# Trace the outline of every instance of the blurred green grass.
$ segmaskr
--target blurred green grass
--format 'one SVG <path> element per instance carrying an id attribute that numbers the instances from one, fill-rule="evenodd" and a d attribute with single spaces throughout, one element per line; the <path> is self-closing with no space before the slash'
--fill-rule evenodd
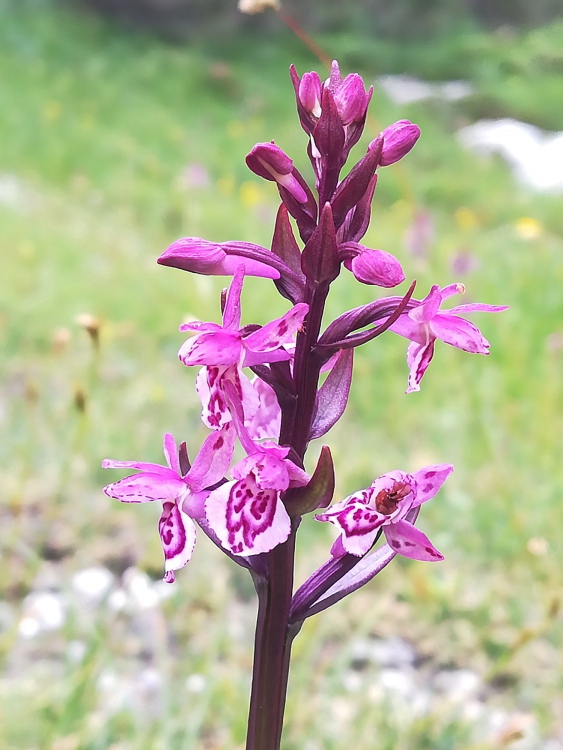
<path id="1" fill-rule="evenodd" d="M 2 502 L 0 592 L 15 606 L 57 554 L 66 573 L 99 561 L 118 572 L 133 562 L 158 579 L 162 567 L 154 508 L 121 508 L 99 491 L 109 478 L 99 467 L 103 457 L 160 461 L 161 435 L 170 430 L 196 450 L 202 434 L 191 373 L 177 362 L 178 324 L 187 315 L 216 320 L 221 280 L 191 276 L 156 266 L 155 257 L 177 236 L 188 235 L 269 243 L 276 206 L 275 190 L 247 173 L 243 157 L 255 142 L 275 139 L 308 175 L 304 135 L 297 124 L 287 70 L 292 61 L 300 71 L 321 67 L 289 34 L 266 40 L 233 39 L 172 46 L 146 36 L 124 34 L 93 17 L 76 16 L 44 4 L 3 5 L 0 52 L 2 86 L 0 212 L 3 229 L 1 327 L 4 342 L 0 391 Z M 469 748 L 472 733 L 457 716 L 436 716 L 405 726 L 382 705 L 354 695 L 352 708 L 342 684 L 353 636 L 396 634 L 419 645 L 435 664 L 474 668 L 486 679 L 503 678 L 510 687 L 495 696 L 499 706 L 534 713 L 545 736 L 562 730 L 555 696 L 562 685 L 560 613 L 563 515 L 562 504 L 563 216 L 560 197 L 538 196 L 515 185 L 505 165 L 463 152 L 452 131 L 472 117 L 502 115 L 526 118 L 546 128 L 563 129 L 563 115 L 554 98 L 563 64 L 563 25 L 521 35 L 469 33 L 407 48 L 336 37 L 321 40 L 346 73 L 352 63 L 371 81 L 379 73 L 405 71 L 437 79 L 442 71 L 472 80 L 477 92 L 459 105 L 429 102 L 398 108 L 376 90 L 366 141 L 393 120 L 408 117 L 420 123 L 424 137 L 403 164 L 382 171 L 366 245 L 395 252 L 423 297 L 431 283 L 465 282 L 468 300 L 511 305 L 507 314 L 474 317 L 492 346 L 487 360 L 440 345 L 419 394 L 406 395 L 405 341 L 390 335 L 358 352 L 349 412 L 332 434 L 340 496 L 369 484 L 376 475 L 394 468 L 415 469 L 427 462 L 453 462 L 457 469 L 437 501 L 426 509 L 420 524 L 448 559 L 440 567 L 397 562 L 376 583 L 305 626 L 297 641 L 288 712 L 287 748 L 303 748 L 307 736 L 313 748 L 372 747 L 372 726 L 380 726 L 382 748 Z M 80 668 L 59 657 L 57 679 L 37 664 L 27 680 L 14 680 L 18 639 L 15 625 L 0 634 L 0 652 L 6 660 L 0 746 L 7 748 L 230 748 L 243 743 L 253 618 L 236 638 L 225 624 L 249 609 L 248 582 L 202 542 L 163 609 L 171 633 L 154 646 L 167 683 L 164 713 L 155 719 L 125 709 L 100 720 L 96 686 L 108 665 L 127 664 L 129 634 L 123 619 L 102 609 L 87 625 L 71 618 L 61 634 L 57 654 L 78 637 L 89 644 Z M 302 528 L 301 578 L 327 555 L 328 530 L 308 518 Z M 264 311 L 284 310 L 266 281 L 249 280 L 245 293 L 245 321 L 265 322 Z M 404 236 L 417 209 L 431 214 L 435 237 L 421 258 L 406 252 Z M 335 284 L 329 310 L 333 314 L 373 298 L 374 291 L 343 275 Z M 100 347 L 95 347 L 78 319 L 86 313 L 100 321 Z M 205 691 L 185 696 L 184 682 L 188 673 L 208 675 Z M 337 729 L 327 719 L 333 705 L 347 705 Z M 470 267 L 456 277 L 455 260 L 461 253 Z"/>

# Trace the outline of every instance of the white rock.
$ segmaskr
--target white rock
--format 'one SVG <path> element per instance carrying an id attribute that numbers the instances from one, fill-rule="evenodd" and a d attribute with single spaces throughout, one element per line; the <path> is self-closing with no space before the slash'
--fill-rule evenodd
<path id="1" fill-rule="evenodd" d="M 23 603 L 23 614 L 18 627 L 19 634 L 24 638 L 33 638 L 44 632 L 60 629 L 64 625 L 66 618 L 66 606 L 61 594 L 52 592 L 32 592 L 25 599 Z"/>
<path id="2" fill-rule="evenodd" d="M 368 639 L 367 638 L 359 639 L 352 644 L 352 660 L 356 660 L 360 661 L 364 660 L 385 667 L 394 667 L 409 666 L 413 664 L 416 658 L 416 653 L 413 647 L 406 641 L 397 637 L 392 637 L 388 638 Z"/>
<path id="3" fill-rule="evenodd" d="M 107 568 L 100 566 L 94 566 L 81 570 L 74 574 L 71 580 L 71 586 L 75 593 L 88 604 L 94 606 L 99 605 L 109 592 L 114 582 L 114 576 Z"/>
<path id="4" fill-rule="evenodd" d="M 511 166 L 514 175 L 518 181 L 538 192 L 563 192 L 563 132 L 546 132 L 532 125 L 508 118 L 494 120 L 482 120 L 459 130 L 457 136 L 461 143 L 468 148 L 485 155 L 498 154 Z"/>
<path id="5" fill-rule="evenodd" d="M 439 672 L 434 676 L 433 683 L 433 687 L 436 692 L 443 693 L 448 700 L 452 702 L 462 702 L 474 697 L 479 691 L 482 685 L 482 681 L 478 674 L 470 670 L 459 669 L 457 670 L 444 670 Z"/>
<path id="6" fill-rule="evenodd" d="M 185 687 L 187 691 L 193 694 L 199 694 L 203 692 L 207 684 L 207 680 L 205 676 L 198 673 L 194 673 L 189 675 L 186 679 L 185 683 Z"/>
<path id="7" fill-rule="evenodd" d="M 462 81 L 430 82 L 423 81 L 407 75 L 386 75 L 378 78 L 377 82 L 387 95 L 394 103 L 402 105 L 428 99 L 435 98 L 453 101 L 465 98 L 473 92 L 473 88 L 469 82 Z"/>
<path id="8" fill-rule="evenodd" d="M 9 174 L 0 175 L 0 204 L 12 208 L 22 208 L 26 202 L 26 190 L 22 182 L 15 175 Z"/>

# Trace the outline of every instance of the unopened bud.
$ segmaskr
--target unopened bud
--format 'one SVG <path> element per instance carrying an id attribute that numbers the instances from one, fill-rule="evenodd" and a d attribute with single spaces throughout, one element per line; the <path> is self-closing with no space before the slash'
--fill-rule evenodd
<path id="1" fill-rule="evenodd" d="M 394 123 L 384 130 L 382 134 L 384 139 L 383 149 L 380 161 L 380 166 L 385 166 L 390 165 L 398 161 L 406 155 L 413 147 L 420 136 L 420 128 L 415 124 L 407 120 L 401 120 Z"/>
<path id="2" fill-rule="evenodd" d="M 276 183 L 287 190 L 299 203 L 306 203 L 308 199 L 306 193 L 294 175 L 293 161 L 276 145 L 272 143 L 258 143 L 246 157 L 246 162 L 249 169 L 259 176 Z"/>
<path id="3" fill-rule="evenodd" d="M 364 84 L 360 75 L 356 74 L 349 74 L 344 80 L 334 93 L 334 97 L 338 112 L 343 124 L 347 125 L 353 122 L 361 121 L 365 115 L 369 101 L 369 97 L 364 88 Z"/>
<path id="4" fill-rule="evenodd" d="M 321 114 L 321 108 L 322 86 L 319 75 L 315 72 L 306 72 L 303 76 L 299 84 L 298 94 L 300 102 L 306 112 L 318 119 Z"/>

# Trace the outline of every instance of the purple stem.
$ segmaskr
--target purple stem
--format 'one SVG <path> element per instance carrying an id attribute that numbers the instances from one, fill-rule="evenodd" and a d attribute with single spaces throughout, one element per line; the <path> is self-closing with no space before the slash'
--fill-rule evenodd
<path id="1" fill-rule="evenodd" d="M 290 623 L 294 570 L 295 538 L 298 522 L 294 522 L 289 539 L 268 553 L 268 574 L 266 579 L 255 579 L 259 602 L 255 641 L 253 673 L 247 735 L 246 750 L 280 750 L 292 642 L 302 623 Z M 310 306 L 304 330 L 297 337 L 294 367 L 295 400 L 282 407 L 282 424 L 279 445 L 289 445 L 302 462 L 308 444 L 313 416 L 321 362 L 311 352 L 318 342 L 328 285 L 314 288 L 308 287 L 306 300 Z"/>

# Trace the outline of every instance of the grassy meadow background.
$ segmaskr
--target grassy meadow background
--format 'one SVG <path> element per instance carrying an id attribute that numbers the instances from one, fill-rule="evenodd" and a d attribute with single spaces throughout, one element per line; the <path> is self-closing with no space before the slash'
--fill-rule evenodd
<path id="1" fill-rule="evenodd" d="M 268 245 L 277 204 L 276 189 L 247 172 L 243 157 L 256 142 L 273 139 L 310 175 L 287 69 L 292 61 L 300 72 L 323 67 L 288 31 L 265 38 L 204 39 L 181 46 L 122 31 L 87 15 L 74 15 L 50 4 L 0 3 L 0 195 L 1 247 L 0 514 L 0 747 L 6 750 L 181 750 L 243 748 L 250 677 L 254 605 L 251 582 L 201 536 L 192 561 L 163 595 L 162 558 L 157 530 L 158 508 L 120 506 L 100 490 L 119 475 L 99 468 L 103 457 L 161 461 L 162 434 L 170 430 L 195 453 L 204 435 L 190 371 L 177 362 L 178 324 L 188 316 L 217 321 L 222 279 L 210 279 L 156 266 L 155 258 L 178 236 L 195 235 L 214 240 L 244 239 Z M 512 116 L 552 130 L 562 129 L 563 24 L 525 32 L 464 30 L 433 42 L 402 45 L 337 36 L 317 40 L 347 73 L 358 69 L 369 83 L 382 73 L 407 72 L 432 80 L 460 77 L 472 82 L 476 93 L 458 104 L 434 100 L 398 108 L 376 87 L 364 145 L 391 121 L 409 117 L 423 128 L 420 143 L 400 165 L 382 169 L 366 244 L 395 253 L 423 297 L 431 284 L 465 283 L 466 300 L 511 305 L 507 313 L 472 317 L 492 344 L 490 358 L 469 355 L 440 343 L 419 393 L 406 396 L 405 340 L 388 334 L 358 352 L 349 410 L 331 435 L 340 498 L 392 469 L 414 470 L 429 462 L 454 462 L 456 470 L 434 502 L 425 507 L 419 523 L 447 559 L 439 566 L 398 560 L 367 587 L 305 625 L 295 644 L 284 747 L 288 750 L 489 750 L 502 747 L 555 750 L 563 744 L 562 571 L 563 557 L 563 213 L 561 196 L 539 196 L 516 184 L 504 164 L 463 151 L 453 131 L 481 117 Z M 461 706 L 446 702 L 418 717 L 399 698 L 373 692 L 379 676 L 374 665 L 353 671 L 354 649 L 359 642 L 392 637 L 413 644 L 422 673 L 462 669 L 480 676 L 480 701 L 500 719 L 497 725 L 471 720 Z M 286 308 L 266 280 L 249 279 L 244 292 L 244 321 L 263 323 Z M 299 582 L 326 558 L 331 530 L 307 517 L 300 533 Z M 343 274 L 334 285 L 329 312 L 335 314 L 380 294 Z M 62 626 L 26 631 L 38 592 L 65 602 Z M 115 575 L 112 598 L 91 599 L 77 584 L 77 573 L 101 565 Z M 418 213 L 430 218 L 434 230 L 425 249 L 415 254 L 406 239 Z M 87 330 L 92 320 L 100 326 L 97 344 Z"/>

